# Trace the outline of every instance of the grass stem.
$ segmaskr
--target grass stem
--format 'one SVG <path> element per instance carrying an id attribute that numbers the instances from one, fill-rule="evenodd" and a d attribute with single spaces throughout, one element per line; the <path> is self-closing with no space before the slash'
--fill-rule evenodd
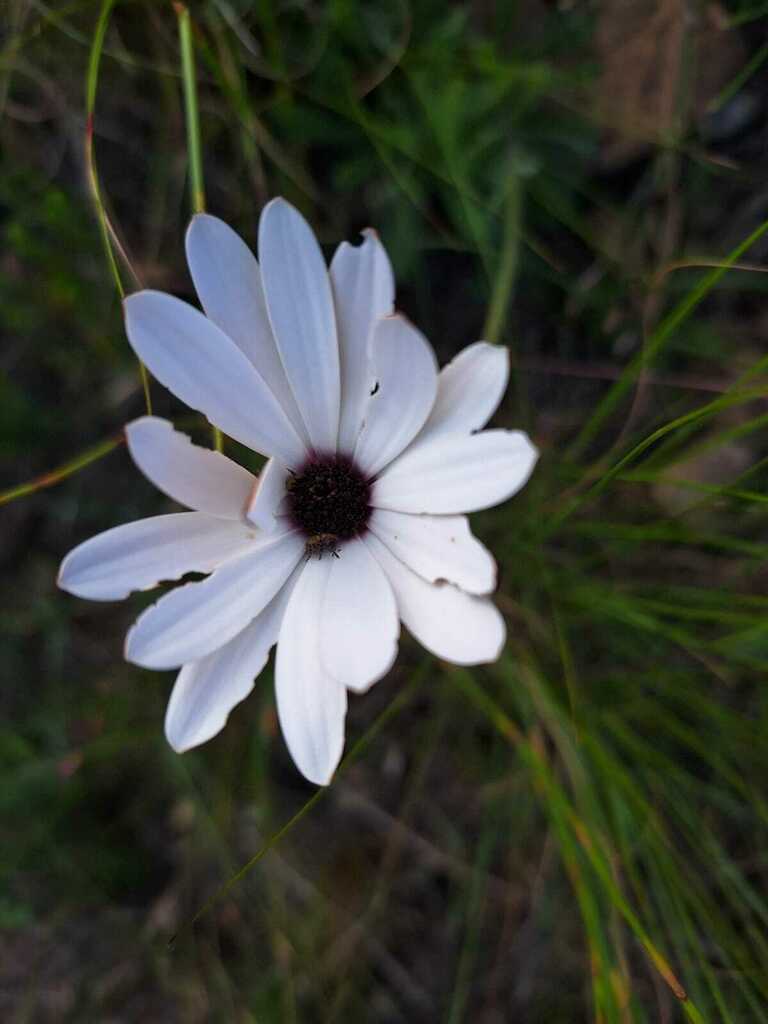
<path id="1" fill-rule="evenodd" d="M 86 108 L 85 159 L 89 185 L 105 254 L 121 304 L 126 295 L 115 254 L 115 247 L 121 250 L 120 246 L 104 205 L 94 153 L 94 117 L 100 65 L 105 37 L 111 15 L 117 0 L 103 0 L 99 14 L 90 50 L 86 78 Z M 139 359 L 139 369 L 147 414 L 152 415 L 152 406 L 148 371 Z"/>
<path id="2" fill-rule="evenodd" d="M 205 195 L 200 125 L 194 50 L 191 19 L 188 8 L 183 3 L 175 2 L 173 4 L 178 20 L 178 24 L 181 58 L 182 81 L 185 107 L 189 169 L 191 207 L 194 214 L 203 213 L 205 209 Z M 214 426 L 212 430 L 214 447 L 217 451 L 223 451 L 223 436 L 219 428 Z"/>

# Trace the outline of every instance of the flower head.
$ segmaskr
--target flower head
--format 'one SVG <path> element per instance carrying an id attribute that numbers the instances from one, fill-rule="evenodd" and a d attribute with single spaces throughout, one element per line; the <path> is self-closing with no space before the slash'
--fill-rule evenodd
<path id="1" fill-rule="evenodd" d="M 276 643 L 276 705 L 285 741 L 300 771 L 316 784 L 328 784 L 342 754 L 348 690 L 363 692 L 386 673 L 396 657 L 400 621 L 430 652 L 465 666 L 496 660 L 505 641 L 505 623 L 487 595 L 494 589 L 496 570 L 491 554 L 471 535 L 465 513 L 498 504 L 523 487 L 536 461 L 537 451 L 521 431 L 482 430 L 502 397 L 508 376 L 507 350 L 480 341 L 464 350 L 440 373 L 427 339 L 394 309 L 394 279 L 384 247 L 370 229 L 359 247 L 341 243 L 328 270 L 310 227 L 292 206 L 278 198 L 264 207 L 259 226 L 259 264 L 243 240 L 221 221 L 204 213 L 193 218 L 186 239 L 189 267 L 205 314 L 168 294 L 142 290 L 125 302 L 126 331 L 133 349 L 157 379 L 229 436 L 269 458 L 258 479 L 224 455 L 194 445 L 162 418 L 142 417 L 126 427 L 129 451 L 140 470 L 162 491 L 192 511 L 148 518 L 111 529 L 76 547 L 62 562 L 59 585 L 77 596 L 110 601 L 192 572 L 211 574 L 206 579 L 177 586 L 142 613 L 126 637 L 126 659 L 153 669 L 180 668 L 166 714 L 166 736 L 177 752 L 202 744 L 220 731 L 233 707 L 247 696 Z"/>

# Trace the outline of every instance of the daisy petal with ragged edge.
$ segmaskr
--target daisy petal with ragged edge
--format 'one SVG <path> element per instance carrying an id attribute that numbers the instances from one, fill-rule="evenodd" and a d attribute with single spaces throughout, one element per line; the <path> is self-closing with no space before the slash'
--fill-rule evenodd
<path id="1" fill-rule="evenodd" d="M 394 284 L 390 262 L 376 233 L 368 229 L 360 246 L 341 243 L 327 271 L 318 243 L 304 218 L 283 199 L 267 203 L 259 225 L 259 260 L 225 223 L 205 213 L 194 217 L 185 238 L 189 267 L 205 315 L 187 303 L 159 292 L 140 291 L 125 302 L 126 331 L 134 351 L 157 379 L 226 434 L 268 458 L 258 479 L 224 455 L 195 445 L 165 420 L 145 416 L 125 428 L 129 452 L 144 475 L 165 494 L 191 510 L 120 525 L 79 545 L 62 562 L 58 585 L 79 597 L 115 600 L 195 572 L 208 578 L 180 584 L 144 611 L 127 635 L 126 658 L 149 668 L 180 668 L 166 714 L 166 737 L 179 753 L 207 741 L 222 729 L 232 709 L 249 694 L 274 645 L 277 712 L 287 746 L 299 770 L 313 783 L 329 784 L 342 754 L 348 691 L 362 693 L 386 674 L 396 658 L 400 622 L 437 657 L 467 666 L 496 660 L 505 642 L 505 622 L 489 596 L 496 584 L 496 562 L 470 531 L 466 513 L 495 505 L 521 490 L 533 470 L 538 453 L 524 432 L 484 428 L 501 400 L 509 373 L 507 350 L 484 342 L 473 343 L 440 372 L 430 345 L 416 328 L 393 310 Z"/>

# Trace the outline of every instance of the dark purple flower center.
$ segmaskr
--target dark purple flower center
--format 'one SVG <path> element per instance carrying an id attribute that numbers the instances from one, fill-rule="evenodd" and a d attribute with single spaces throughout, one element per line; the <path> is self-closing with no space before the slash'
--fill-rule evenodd
<path id="1" fill-rule="evenodd" d="M 287 478 L 287 490 L 289 510 L 295 525 L 307 536 L 307 553 L 321 555 L 325 552 L 334 552 L 339 543 L 358 536 L 365 531 L 370 514 L 370 483 L 350 458 L 340 455 L 314 456 Z"/>

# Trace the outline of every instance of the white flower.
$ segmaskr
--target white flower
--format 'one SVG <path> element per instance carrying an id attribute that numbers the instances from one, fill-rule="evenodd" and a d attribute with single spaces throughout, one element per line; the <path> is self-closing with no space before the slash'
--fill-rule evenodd
<path id="1" fill-rule="evenodd" d="M 266 205 L 259 224 L 259 264 L 243 241 L 223 222 L 207 214 L 194 217 L 185 239 L 189 266 L 205 315 L 176 297 L 153 291 L 139 292 L 125 300 L 126 333 L 135 352 L 159 381 L 229 436 L 270 458 L 258 479 L 224 455 L 194 445 L 162 418 L 144 417 L 126 427 L 129 450 L 138 467 L 163 492 L 194 511 L 153 517 L 108 530 L 75 548 L 63 561 L 58 584 L 72 594 L 96 600 L 118 599 L 194 571 L 210 577 L 175 588 L 142 613 L 126 637 L 126 659 L 152 669 L 180 668 L 164 722 L 169 743 L 180 753 L 218 734 L 233 707 L 248 695 L 276 643 L 276 700 L 283 736 L 300 771 L 314 783 L 328 784 L 342 754 L 348 690 L 364 692 L 387 672 L 396 657 L 400 620 L 430 652 L 464 666 L 496 660 L 506 639 L 503 619 L 487 595 L 495 588 L 496 566 L 489 552 L 472 536 L 465 513 L 495 505 L 521 489 L 531 472 L 538 454 L 524 433 L 497 429 L 482 431 L 505 391 L 508 372 L 507 350 L 482 342 L 469 346 L 440 372 L 424 335 L 393 310 L 394 282 L 387 254 L 370 229 L 359 247 L 341 243 L 327 272 L 320 248 L 304 218 L 282 198 Z"/>

